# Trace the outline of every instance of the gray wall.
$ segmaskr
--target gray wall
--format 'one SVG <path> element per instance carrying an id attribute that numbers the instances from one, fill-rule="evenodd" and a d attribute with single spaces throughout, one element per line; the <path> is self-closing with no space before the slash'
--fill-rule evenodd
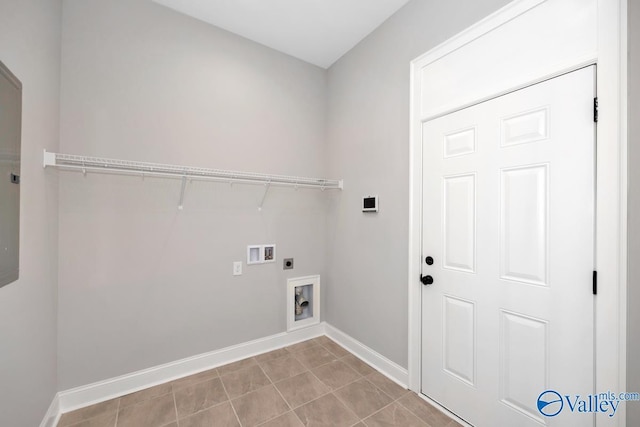
<path id="1" fill-rule="evenodd" d="M 640 48 L 640 2 L 634 1 L 628 1 L 628 171 L 628 300 L 627 385 L 626 390 L 633 392 L 640 391 L 640 266 L 638 262 L 640 258 L 640 170 L 637 166 L 640 162 L 640 108 Z M 628 402 L 627 407 L 627 426 L 640 426 L 640 402 Z"/>
<path id="2" fill-rule="evenodd" d="M 20 280 L 0 289 L 0 426 L 31 427 L 39 425 L 57 390 L 56 361 L 57 213 L 58 206 L 57 178 L 42 169 L 42 149 L 58 150 L 60 35 L 61 2 L 52 0 L 0 1 L 0 58 L 23 83 L 20 251 Z"/>
<path id="3" fill-rule="evenodd" d="M 409 62 L 418 56 L 506 4 L 508 0 L 456 1 L 413 0 L 333 65 L 328 72 L 328 174 L 345 178 L 345 191 L 332 201 L 328 230 L 327 279 L 325 313 L 327 321 L 403 367 L 407 367 L 408 349 L 407 285 L 409 150 Z M 379 195 L 380 212 L 376 214 L 362 214 L 360 207 L 362 196 Z"/>
<path id="4" fill-rule="evenodd" d="M 188 184 L 183 211 L 177 210 L 180 180 L 60 172 L 59 359 L 60 386 L 62 390 L 285 331 L 285 278 L 324 272 L 327 192 L 271 188 L 261 213 L 257 208 L 263 196 L 264 187 L 195 182 Z M 63 18 L 61 109 L 61 151 L 68 153 L 246 171 L 307 176 L 323 176 L 325 157 L 324 147 L 326 71 L 145 0 L 65 0 Z M 276 243 L 277 263 L 254 266 L 245 265 L 247 244 Z M 245 262 L 243 276 L 232 277 L 232 261 Z M 282 257 L 295 257 L 295 270 L 282 271 Z"/>

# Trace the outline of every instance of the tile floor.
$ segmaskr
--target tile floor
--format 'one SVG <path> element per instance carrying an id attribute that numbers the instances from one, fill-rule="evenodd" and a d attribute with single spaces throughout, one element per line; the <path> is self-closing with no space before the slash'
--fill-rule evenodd
<path id="1" fill-rule="evenodd" d="M 299 426 L 345 426 L 460 427 L 456 423 L 413 393 L 404 389 L 364 363 L 327 337 L 324 336 L 147 389 L 115 399 L 63 414 L 57 427 L 173 427 L 252 426 L 278 427 Z"/>

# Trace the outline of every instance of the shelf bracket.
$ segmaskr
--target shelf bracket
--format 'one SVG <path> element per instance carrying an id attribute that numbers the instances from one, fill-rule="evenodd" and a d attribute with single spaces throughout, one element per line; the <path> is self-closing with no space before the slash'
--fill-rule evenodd
<path id="1" fill-rule="evenodd" d="M 183 175 L 182 179 L 180 197 L 178 207 L 179 210 L 183 210 L 183 206 L 185 189 L 187 181 L 187 177 Z"/>
<path id="2" fill-rule="evenodd" d="M 269 182 L 265 184 L 265 191 L 262 198 L 261 202 L 258 208 L 258 211 L 262 211 L 262 208 L 268 192 L 270 188 L 271 183 Z"/>
<path id="3" fill-rule="evenodd" d="M 43 168 L 45 168 L 48 166 L 56 166 L 56 158 L 55 153 L 49 152 L 45 149 L 42 151 L 44 152 L 43 161 Z"/>

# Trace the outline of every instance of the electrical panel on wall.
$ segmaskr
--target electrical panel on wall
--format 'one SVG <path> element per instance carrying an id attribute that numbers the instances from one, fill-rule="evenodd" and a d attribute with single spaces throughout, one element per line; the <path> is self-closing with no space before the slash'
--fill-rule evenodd
<path id="1" fill-rule="evenodd" d="M 275 262 L 276 258 L 276 244 L 265 244 L 263 245 L 249 245 L 247 248 L 247 265 L 269 263 Z"/>
<path id="2" fill-rule="evenodd" d="M 363 198 L 362 209 L 363 212 L 378 212 L 378 196 L 368 196 Z"/>

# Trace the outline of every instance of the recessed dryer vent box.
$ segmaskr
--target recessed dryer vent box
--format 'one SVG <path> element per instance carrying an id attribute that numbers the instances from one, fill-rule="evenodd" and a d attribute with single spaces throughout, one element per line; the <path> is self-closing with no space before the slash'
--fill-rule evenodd
<path id="1" fill-rule="evenodd" d="M 309 276 L 287 279 L 287 330 L 289 331 L 320 323 L 320 275 L 313 276 Z"/>

